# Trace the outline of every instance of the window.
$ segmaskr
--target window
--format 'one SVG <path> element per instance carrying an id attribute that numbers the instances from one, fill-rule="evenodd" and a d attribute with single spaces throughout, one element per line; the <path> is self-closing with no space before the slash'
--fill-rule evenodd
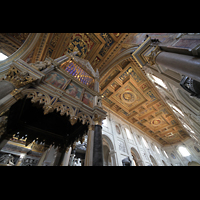
<path id="1" fill-rule="evenodd" d="M 5 55 L 6 54 L 0 53 L 0 61 L 5 60 L 7 58 L 9 57 Z"/>
<path id="2" fill-rule="evenodd" d="M 104 119 L 102 122 L 103 125 L 106 126 L 107 126 L 107 119 Z"/>
<path id="3" fill-rule="evenodd" d="M 131 133 L 130 133 L 129 129 L 125 128 L 126 133 L 128 138 L 131 139 L 132 139 Z"/>
<path id="4" fill-rule="evenodd" d="M 142 140 L 146 148 L 149 149 L 149 147 L 145 139 L 142 137 Z"/>
<path id="5" fill-rule="evenodd" d="M 163 150 L 164 153 L 167 158 L 169 158 L 166 152 Z"/>
<path id="6" fill-rule="evenodd" d="M 184 115 L 181 110 L 176 107 L 177 106 L 172 105 L 173 111 L 175 110 L 177 112 L 183 116 L 184 116 Z"/>
<path id="7" fill-rule="evenodd" d="M 160 154 L 159 150 L 158 149 L 156 145 L 155 147 L 156 151 Z"/>
<path id="8" fill-rule="evenodd" d="M 190 154 L 186 148 L 182 146 L 181 145 L 178 149 L 182 156 L 185 157 L 190 155 Z"/>
<path id="9" fill-rule="evenodd" d="M 167 89 L 167 87 L 165 83 L 159 78 L 153 75 L 152 76 L 155 82 L 156 83 L 162 87 L 166 89 Z"/>

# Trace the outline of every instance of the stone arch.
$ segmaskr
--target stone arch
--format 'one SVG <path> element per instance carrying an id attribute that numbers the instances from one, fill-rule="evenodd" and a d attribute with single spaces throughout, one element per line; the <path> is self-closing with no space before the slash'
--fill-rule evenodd
<path id="1" fill-rule="evenodd" d="M 28 37 L 27 37 L 25 41 L 20 48 L 11 55 L 6 59 L 0 62 L 0 64 L 1 72 L 5 72 L 9 69 L 9 65 L 14 61 L 17 59 L 22 58 L 22 59 L 30 53 L 33 49 L 38 40 L 41 35 L 41 33 L 30 33 Z"/>
<path id="2" fill-rule="evenodd" d="M 158 166 L 158 164 L 157 163 L 152 155 L 150 155 L 150 159 L 153 165 L 154 166 Z"/>
<path id="3" fill-rule="evenodd" d="M 103 152 L 104 160 L 104 165 L 106 165 L 106 164 L 110 166 L 110 165 L 112 166 L 116 166 L 116 157 L 115 153 L 117 152 L 115 152 L 113 144 L 111 140 L 107 135 L 103 134 L 102 135 Z M 106 159 L 108 160 L 105 160 Z"/>
<path id="4" fill-rule="evenodd" d="M 131 153 L 133 160 L 134 161 L 136 166 L 142 166 L 142 161 L 140 156 L 137 150 L 133 147 L 131 147 Z"/>
<path id="5" fill-rule="evenodd" d="M 112 142 L 110 138 L 108 138 L 110 137 L 104 134 L 102 134 L 102 140 L 105 140 L 107 143 L 107 145 L 110 149 L 111 150 L 113 151 L 114 149 L 113 143 Z"/>

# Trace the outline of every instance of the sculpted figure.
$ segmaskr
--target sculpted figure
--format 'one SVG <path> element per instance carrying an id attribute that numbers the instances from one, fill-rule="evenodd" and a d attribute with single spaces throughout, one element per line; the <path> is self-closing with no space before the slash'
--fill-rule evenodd
<path id="1" fill-rule="evenodd" d="M 31 63 L 33 66 L 34 67 L 41 71 L 41 70 L 45 69 L 51 65 L 51 61 L 47 60 L 43 61 L 38 61 L 35 63 Z"/>

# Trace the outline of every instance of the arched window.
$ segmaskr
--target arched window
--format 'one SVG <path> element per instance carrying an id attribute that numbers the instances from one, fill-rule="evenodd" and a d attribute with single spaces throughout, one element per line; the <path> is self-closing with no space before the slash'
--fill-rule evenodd
<path id="1" fill-rule="evenodd" d="M 165 83 L 159 78 L 153 75 L 152 76 L 153 78 L 155 83 L 166 89 L 167 89 L 167 87 Z"/>
<path id="2" fill-rule="evenodd" d="M 181 145 L 178 149 L 182 156 L 185 157 L 190 155 L 190 154 L 186 148 L 182 146 Z"/>
<path id="3" fill-rule="evenodd" d="M 9 57 L 5 55 L 6 54 L 0 53 L 0 61 L 5 60 L 7 58 Z"/>
<path id="4" fill-rule="evenodd" d="M 146 148 L 149 149 L 149 147 L 145 139 L 142 137 L 142 140 Z"/>
<path id="5" fill-rule="evenodd" d="M 107 119 L 105 119 L 102 121 L 103 125 L 107 127 Z"/>
<path id="6" fill-rule="evenodd" d="M 167 158 L 169 158 L 166 152 L 163 150 L 164 153 Z"/>
<path id="7" fill-rule="evenodd" d="M 131 139 L 132 139 L 132 136 L 129 130 L 130 129 L 125 128 L 126 133 L 128 138 Z"/>
<path id="8" fill-rule="evenodd" d="M 158 149 L 156 145 L 155 147 L 156 151 L 160 154 L 159 150 Z"/>

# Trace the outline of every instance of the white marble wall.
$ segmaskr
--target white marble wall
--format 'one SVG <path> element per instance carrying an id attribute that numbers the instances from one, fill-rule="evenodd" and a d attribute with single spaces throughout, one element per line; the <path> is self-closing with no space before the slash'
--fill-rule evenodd
<path id="1" fill-rule="evenodd" d="M 112 156 L 114 153 L 114 159 L 117 166 L 122 166 L 122 160 L 128 156 L 132 161 L 131 148 L 133 148 L 136 150 L 139 155 L 140 159 L 140 165 L 147 166 L 151 164 L 152 164 L 150 157 L 151 154 L 153 158 L 154 158 L 159 166 L 164 166 L 162 160 L 167 164 L 165 165 L 171 166 L 171 162 L 172 163 L 170 159 L 166 157 L 163 151 L 164 150 L 158 142 L 145 135 L 145 134 L 136 128 L 128 122 L 120 117 L 119 117 L 111 111 L 104 108 L 107 112 L 108 117 L 103 121 L 102 130 L 103 138 L 107 141 L 109 145 L 108 146 L 112 148 Z M 145 139 L 149 147 L 149 149 L 146 148 L 142 140 L 142 136 Z M 128 137 L 126 133 L 125 128 L 129 129 L 131 133 L 129 137 Z M 159 150 L 160 154 L 158 154 L 154 146 L 155 144 Z M 120 134 L 117 132 L 116 125 L 119 127 L 120 133 Z M 133 165 L 135 165 L 133 161 Z"/>

